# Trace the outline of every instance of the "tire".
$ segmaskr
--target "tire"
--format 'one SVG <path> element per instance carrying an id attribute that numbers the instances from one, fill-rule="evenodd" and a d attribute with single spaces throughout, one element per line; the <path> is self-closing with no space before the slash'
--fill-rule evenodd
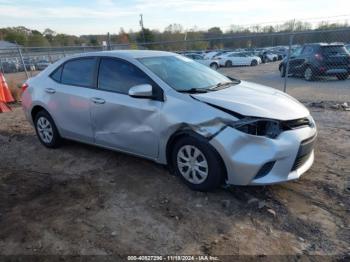
<path id="1" fill-rule="evenodd" d="M 40 111 L 35 115 L 34 122 L 35 130 L 39 140 L 45 147 L 50 148 L 56 148 L 60 146 L 62 142 L 62 139 L 52 118 L 46 111 Z"/>
<path id="2" fill-rule="evenodd" d="M 337 80 L 346 80 L 349 76 L 349 74 L 340 74 L 338 75 L 335 76 L 339 79 Z"/>
<path id="3" fill-rule="evenodd" d="M 232 61 L 229 60 L 225 62 L 225 67 L 232 67 L 233 66 Z"/>
<path id="4" fill-rule="evenodd" d="M 210 66 L 211 69 L 216 70 L 218 69 L 218 65 L 215 63 L 211 63 Z"/>
<path id="5" fill-rule="evenodd" d="M 273 57 L 273 60 L 274 62 L 278 60 L 277 59 L 276 57 Z"/>
<path id="6" fill-rule="evenodd" d="M 309 66 L 305 68 L 304 73 L 304 79 L 308 81 L 313 81 L 315 76 L 313 71 L 311 67 Z"/>
<path id="7" fill-rule="evenodd" d="M 281 65 L 280 70 L 279 68 L 280 74 L 280 75 L 282 78 L 285 77 L 286 73 L 286 69 L 284 65 Z"/>
<path id="8" fill-rule="evenodd" d="M 185 136 L 176 141 L 173 147 L 171 155 L 171 159 L 175 174 L 181 178 L 187 186 L 193 190 L 200 191 L 210 191 L 219 187 L 223 182 L 225 171 L 224 165 L 219 155 L 215 150 L 204 138 L 189 136 Z M 196 158 L 192 157 L 197 154 Z"/>
<path id="9" fill-rule="evenodd" d="M 257 59 L 256 61 L 255 59 L 251 61 L 251 66 L 257 66 L 258 64 Z"/>

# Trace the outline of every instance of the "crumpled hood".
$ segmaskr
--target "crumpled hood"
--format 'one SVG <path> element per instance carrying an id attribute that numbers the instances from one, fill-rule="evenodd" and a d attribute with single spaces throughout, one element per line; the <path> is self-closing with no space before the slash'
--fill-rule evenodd
<path id="1" fill-rule="evenodd" d="M 191 96 L 199 100 L 243 115 L 281 120 L 289 120 L 301 118 L 308 116 L 310 114 L 307 108 L 295 99 L 292 97 L 282 92 L 272 88 L 261 85 L 243 81 L 240 84 L 231 86 L 231 87 L 216 91 L 206 93 L 194 94 Z"/>

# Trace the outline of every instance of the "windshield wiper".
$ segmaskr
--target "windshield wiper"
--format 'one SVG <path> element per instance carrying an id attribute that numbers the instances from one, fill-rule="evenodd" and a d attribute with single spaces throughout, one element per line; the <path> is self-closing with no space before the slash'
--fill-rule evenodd
<path id="1" fill-rule="evenodd" d="M 219 82 L 219 83 L 210 87 L 209 90 L 221 89 L 222 88 L 229 85 L 233 85 L 235 83 L 233 82 Z"/>
<path id="2" fill-rule="evenodd" d="M 177 90 L 178 92 L 185 93 L 207 93 L 208 91 L 207 89 L 199 88 L 190 88 L 192 89 L 182 90 Z"/>

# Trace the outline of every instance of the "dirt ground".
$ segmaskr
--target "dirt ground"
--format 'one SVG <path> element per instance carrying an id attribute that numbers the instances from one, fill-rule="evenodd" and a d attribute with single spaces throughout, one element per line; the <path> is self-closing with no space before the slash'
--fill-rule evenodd
<path id="1" fill-rule="evenodd" d="M 350 200 L 350 112 L 318 107 L 310 108 L 319 128 L 315 164 L 300 180 L 279 185 L 260 187 L 235 187 L 223 188 L 211 193 L 192 192 L 163 167 L 152 162 L 123 154 L 68 141 L 61 148 L 54 150 L 46 149 L 39 143 L 31 126 L 26 122 L 20 106 L 14 106 L 14 112 L 0 114 L 0 255 L 32 254 L 51 255 L 102 255 L 106 254 L 133 255 L 139 254 L 158 255 L 200 254 L 223 255 L 289 255 L 308 254 L 346 257 L 350 252 L 350 225 L 349 220 Z M 282 257 L 272 257 L 268 260 L 280 260 Z"/>

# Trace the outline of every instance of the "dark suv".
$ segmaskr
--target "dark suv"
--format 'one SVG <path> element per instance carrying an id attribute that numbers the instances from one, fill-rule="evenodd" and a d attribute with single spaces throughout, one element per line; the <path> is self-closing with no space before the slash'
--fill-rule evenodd
<path id="1" fill-rule="evenodd" d="M 289 66 L 288 74 L 303 76 L 306 80 L 310 81 L 314 80 L 316 76 L 336 76 L 339 80 L 343 80 L 347 79 L 350 73 L 350 53 L 346 49 L 343 44 L 330 44 L 319 43 L 315 44 L 306 44 L 296 50 L 291 54 Z M 287 59 L 286 58 L 280 63 L 279 68 L 281 77 L 285 76 L 287 66 L 286 63 Z"/>

